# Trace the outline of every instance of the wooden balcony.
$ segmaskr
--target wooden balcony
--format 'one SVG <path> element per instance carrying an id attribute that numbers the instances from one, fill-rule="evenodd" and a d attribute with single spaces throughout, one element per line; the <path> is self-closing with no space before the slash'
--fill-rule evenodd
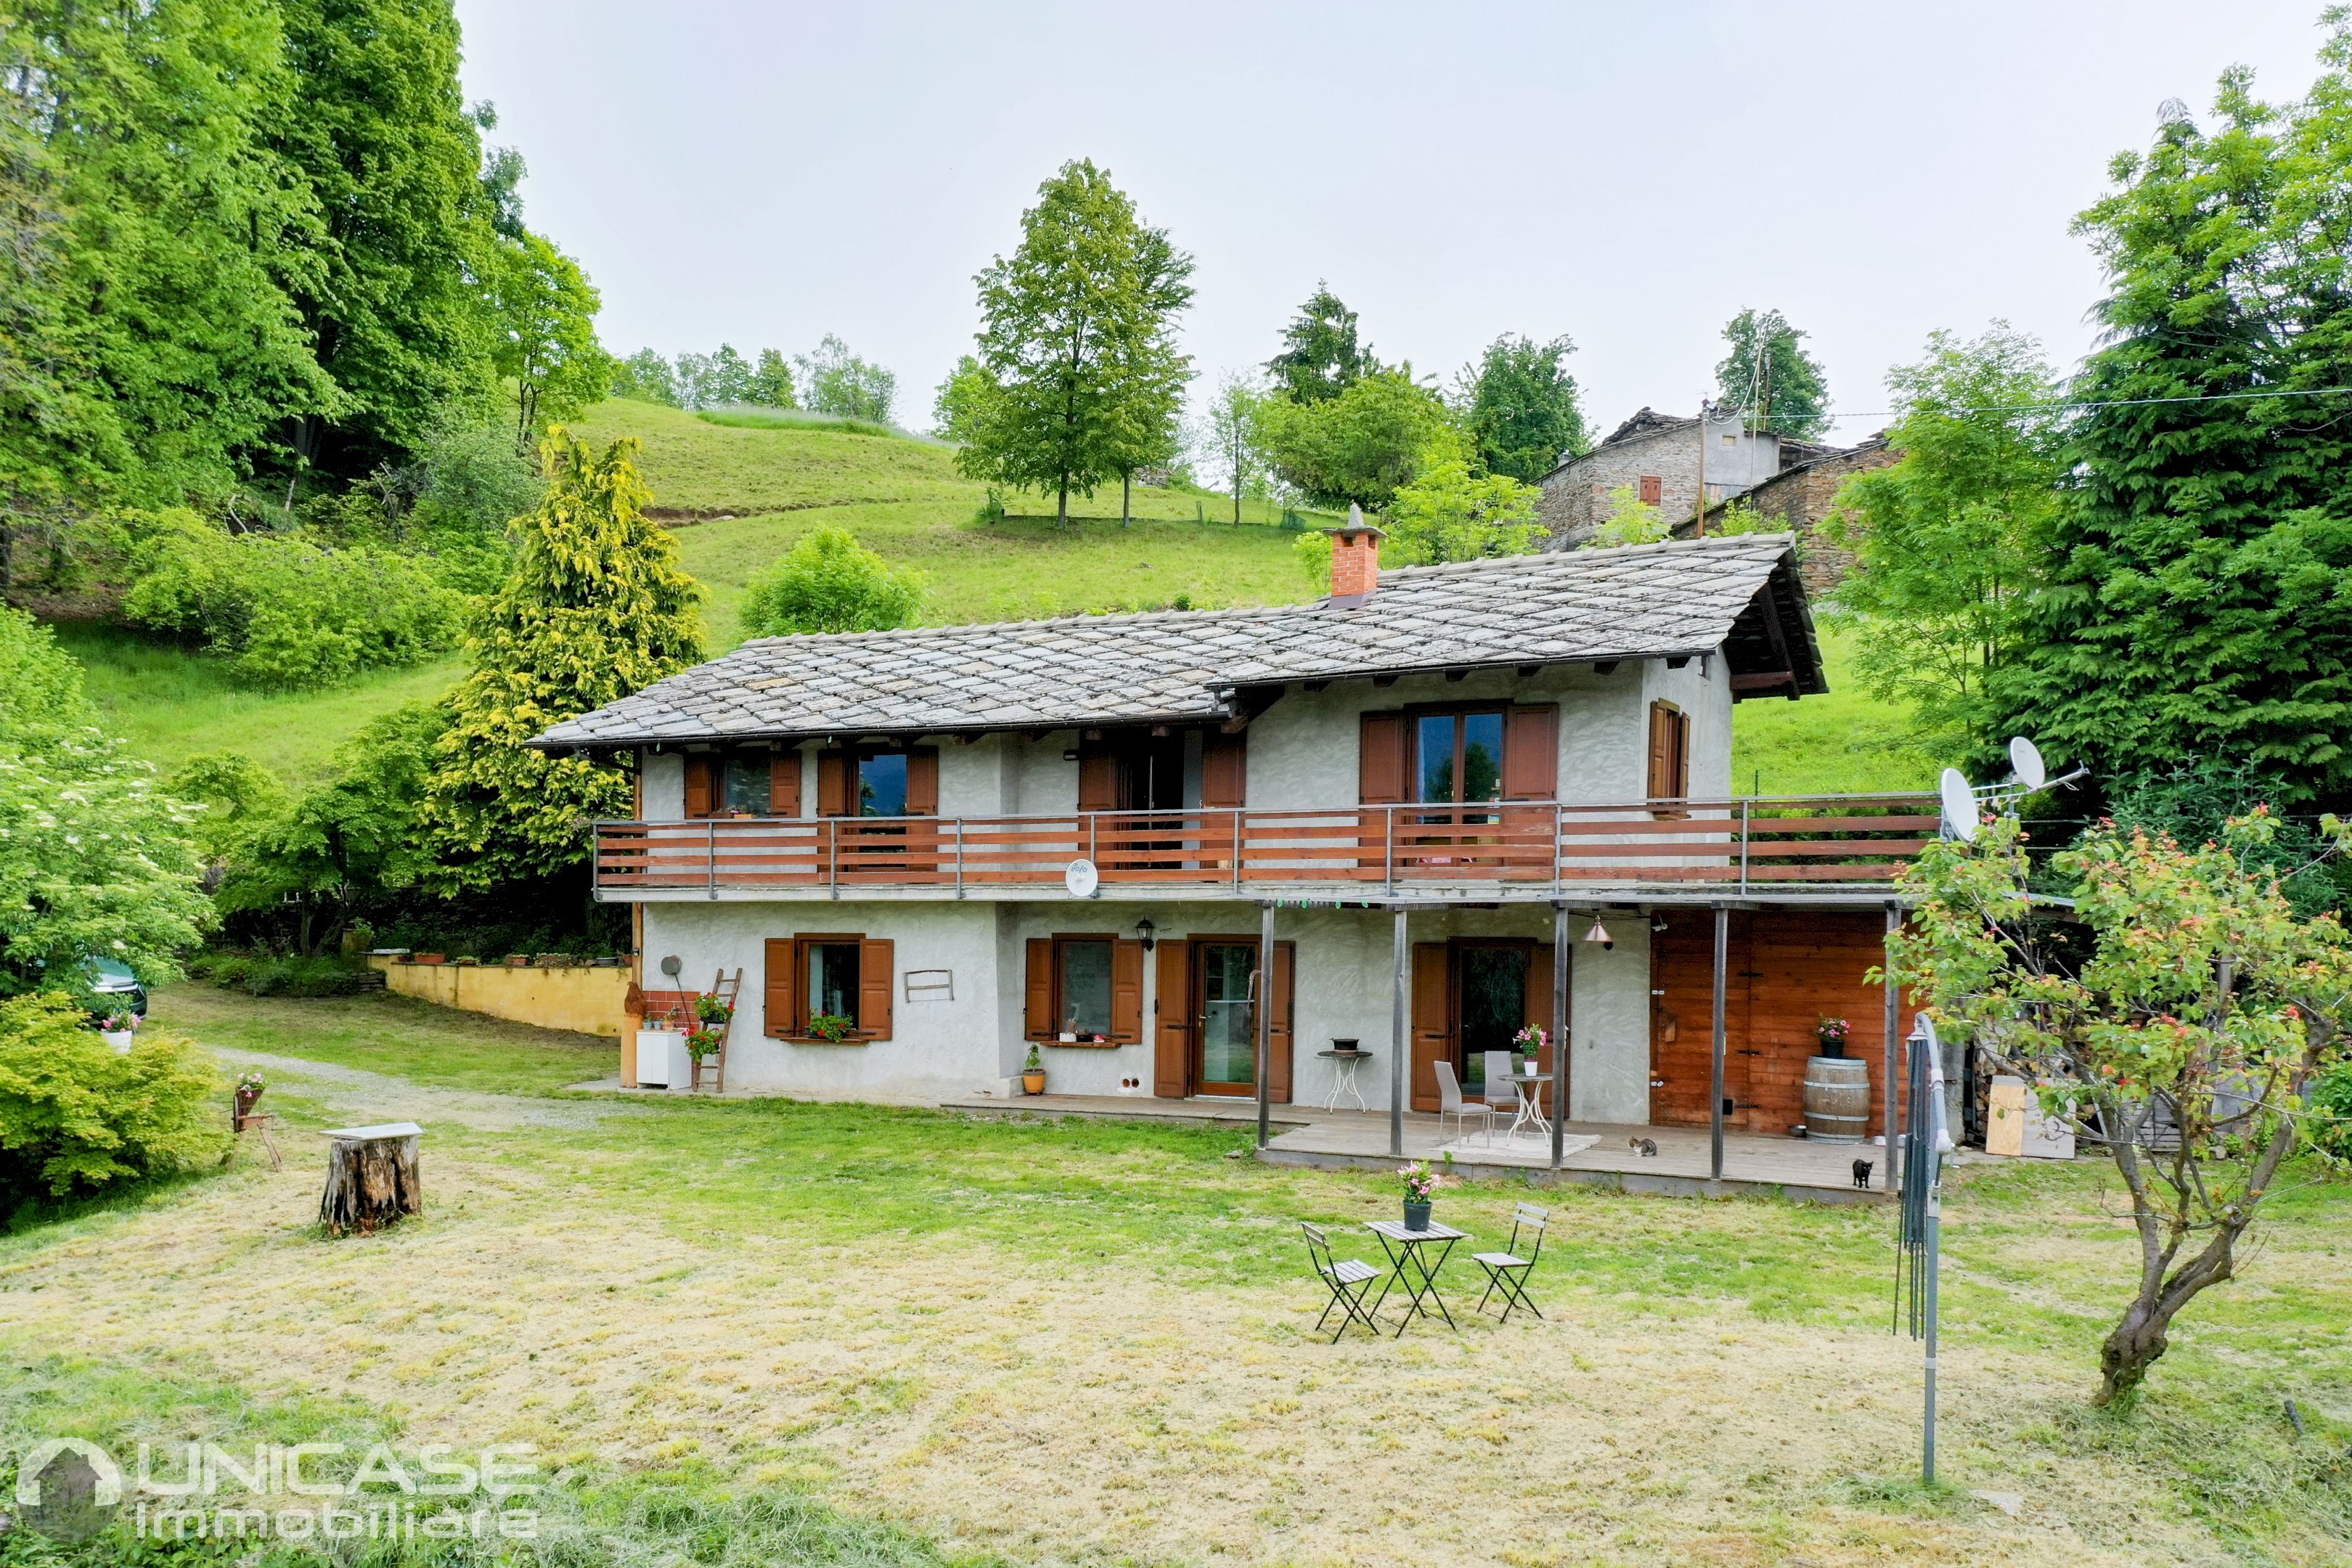
<path id="1" fill-rule="evenodd" d="M 1470 806 L 1381 805 L 1318 810 L 1213 809 L 982 817 L 819 818 L 740 817 L 595 824 L 594 878 L 599 897 L 838 897 L 848 891 L 935 890 L 997 895 L 1060 885 L 1073 859 L 1093 861 L 1105 889 L 1250 897 L 1396 898 L 1423 888 L 1487 887 L 1521 890 L 1669 888 L 1713 892 L 1885 886 L 1939 826 L 1932 795 L 1883 795 L 1601 805 L 1509 803 Z"/>

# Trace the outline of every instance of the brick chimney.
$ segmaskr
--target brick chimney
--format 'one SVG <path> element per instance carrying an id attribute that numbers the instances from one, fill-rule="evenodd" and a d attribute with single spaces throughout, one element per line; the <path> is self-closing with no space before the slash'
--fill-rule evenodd
<path id="1" fill-rule="evenodd" d="M 1333 539 L 1331 589 L 1332 602 L 1345 606 L 1366 603 L 1377 589 L 1379 572 L 1379 542 L 1385 537 L 1384 531 L 1365 522 L 1360 508 L 1351 503 L 1348 524 L 1329 531 Z"/>

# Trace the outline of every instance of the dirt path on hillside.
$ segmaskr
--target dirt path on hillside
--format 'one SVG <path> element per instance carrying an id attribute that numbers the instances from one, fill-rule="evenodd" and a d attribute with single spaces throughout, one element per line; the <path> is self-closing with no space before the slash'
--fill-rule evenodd
<path id="1" fill-rule="evenodd" d="M 1677 1298 L 1667 1311 L 1588 1291 L 1555 1271 L 1536 1283 L 1548 1319 L 1475 1320 L 1465 1269 L 1447 1273 L 1462 1331 L 1330 1346 L 1307 1339 L 1318 1302 L 1311 1279 L 1280 1289 L 1183 1288 L 1151 1279 L 1146 1259 L 1110 1259 L 1057 1270 L 938 1237 L 853 1251 L 796 1239 L 788 1211 L 750 1240 L 681 1233 L 657 1193 L 599 1184 L 592 1155 L 526 1142 L 546 1115 L 595 1119 L 635 1108 L 508 1100 L 258 1053 L 226 1051 L 352 1113 L 521 1129 L 514 1159 L 436 1157 L 427 1215 L 382 1236 L 327 1243 L 315 1233 L 316 1166 L 241 1170 L 175 1197 L 0 1246 L 0 1333 L 60 1353 L 212 1371 L 262 1393 L 354 1396 L 398 1415 L 406 1443 L 519 1440 L 626 1468 L 703 1456 L 761 1480 L 817 1484 L 838 1504 L 1030 1562 L 1560 1568 L 1572 1564 L 2006 1564 L 2097 1568 L 2226 1562 L 2205 1526 L 2147 1508 L 2158 1490 L 2120 1458 L 2082 1449 L 2030 1449 L 2031 1473 L 1986 1469 L 2023 1422 L 2079 1408 L 2084 1370 L 2024 1356 L 1945 1352 L 1945 1447 L 1962 1483 L 2023 1494 L 2020 1520 L 1962 1497 L 1941 1518 L 1871 1506 L 1845 1478 L 1906 1475 L 1916 1458 L 1918 1347 L 1874 1325 L 1802 1326 L 1761 1320 L 1737 1301 Z"/>
<path id="2" fill-rule="evenodd" d="M 361 1122 L 411 1121 L 428 1126 L 437 1121 L 481 1130 L 503 1131 L 534 1127 L 584 1129 L 611 1117 L 644 1114 L 643 1107 L 619 1102 L 599 1104 L 483 1092 L 422 1084 L 393 1075 L 270 1053 L 208 1045 L 207 1051 L 230 1067 L 261 1070 L 274 1087 L 319 1103 L 339 1117 Z"/>

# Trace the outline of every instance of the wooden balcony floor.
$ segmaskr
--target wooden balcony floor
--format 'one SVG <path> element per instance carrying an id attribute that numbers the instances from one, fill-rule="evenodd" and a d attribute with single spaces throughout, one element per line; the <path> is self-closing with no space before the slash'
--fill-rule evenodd
<path id="1" fill-rule="evenodd" d="M 1885 1150 L 1873 1144 L 1838 1145 L 1727 1131 L 1724 1178 L 1711 1181 L 1707 1129 L 1570 1121 L 1567 1133 L 1595 1142 L 1567 1157 L 1557 1173 L 1549 1169 L 1549 1138 L 1526 1133 L 1515 1141 L 1497 1135 L 1489 1145 L 1474 1134 L 1465 1142 L 1441 1133 L 1437 1116 L 1409 1112 L 1402 1126 L 1405 1159 L 1435 1160 L 1448 1142 L 1454 1148 L 1454 1170 L 1475 1178 L 1530 1177 L 1539 1182 L 1567 1180 L 1684 1196 L 1773 1193 L 1808 1201 L 1872 1202 L 1886 1199 Z M 1272 1107 L 1273 1140 L 1261 1157 L 1270 1163 L 1332 1169 L 1393 1170 L 1387 1113 L 1341 1111 L 1295 1104 Z M 1190 1120 L 1239 1127 L 1255 1127 L 1255 1101 L 1211 1097 L 1180 1100 L 1146 1097 L 1049 1095 L 1031 1097 L 967 1096 L 940 1101 L 941 1108 L 968 1114 L 1008 1116 L 1076 1116 L 1146 1121 Z M 1873 1162 L 1871 1189 L 1855 1189 L 1851 1168 L 1856 1158 Z M 1643 1155 L 1630 1142 L 1645 1137 L 1657 1146 L 1655 1156 Z"/>

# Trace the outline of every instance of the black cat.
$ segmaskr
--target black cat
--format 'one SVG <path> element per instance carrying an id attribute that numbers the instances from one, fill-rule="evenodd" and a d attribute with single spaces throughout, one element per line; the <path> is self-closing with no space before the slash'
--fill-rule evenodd
<path id="1" fill-rule="evenodd" d="M 1871 1160 L 1856 1158 L 1853 1163 L 1852 1168 L 1854 1187 L 1864 1189 L 1869 1187 L 1874 1163 Z"/>

